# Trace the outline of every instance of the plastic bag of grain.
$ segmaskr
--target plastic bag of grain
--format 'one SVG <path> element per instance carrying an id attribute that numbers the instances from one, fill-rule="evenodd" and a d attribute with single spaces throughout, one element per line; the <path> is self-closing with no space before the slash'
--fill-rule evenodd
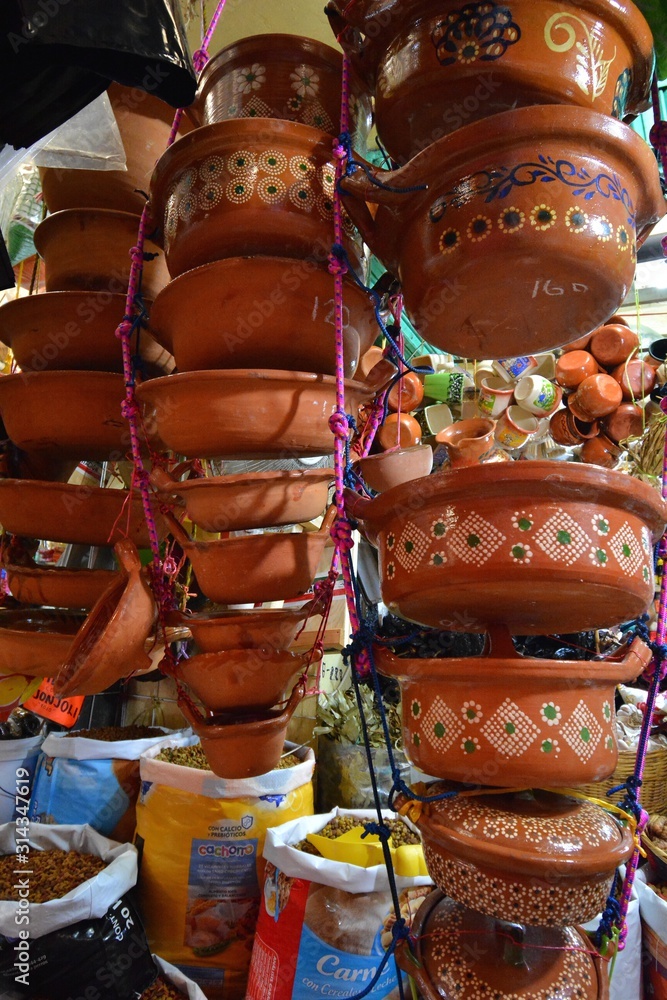
<path id="1" fill-rule="evenodd" d="M 141 857 L 139 887 L 141 908 L 152 949 L 196 982 L 210 1000 L 243 1000 L 245 991 L 264 868 L 262 850 L 267 828 L 313 813 L 314 752 L 305 748 L 296 750 L 288 766 L 251 779 L 225 780 L 208 770 L 200 747 L 174 748 L 167 742 L 146 752 L 141 759 L 141 791 L 137 808 L 137 844 Z M 182 761 L 176 764 L 159 756 Z"/>
<path id="2" fill-rule="evenodd" d="M 387 872 L 379 849 L 363 846 L 369 839 L 345 848 L 345 854 L 332 850 L 330 854 L 370 862 L 369 866 L 304 852 L 309 834 L 317 834 L 338 818 L 352 827 L 377 819 L 376 812 L 336 809 L 329 813 L 290 822 L 268 831 L 264 851 L 267 868 L 253 952 L 246 1000 L 310 1000 L 315 994 L 335 1000 L 353 996 L 370 986 L 390 941 L 395 915 Z M 396 880 L 402 915 L 409 925 L 424 898 L 433 888 L 428 874 L 400 874 L 404 872 L 427 872 L 420 844 L 407 851 L 400 846 L 395 855 Z M 399 995 L 396 962 L 390 958 L 369 996 L 372 1000 L 395 1000 Z M 384 818 L 396 820 L 395 814 L 387 811 Z"/>
<path id="3" fill-rule="evenodd" d="M 22 801 L 28 802 L 43 739 L 41 735 L 16 739 L 0 740 L 0 823 L 8 823 L 16 816 L 16 808 Z M 17 797 L 16 788 L 17 778 L 27 785 L 28 790 L 26 796 Z"/>
<path id="4" fill-rule="evenodd" d="M 38 761 L 31 796 L 29 817 L 32 822 L 50 824 L 88 824 L 103 835 L 122 842 L 133 840 L 136 820 L 136 804 L 140 787 L 139 760 L 142 753 L 168 739 L 177 740 L 185 745 L 197 740 L 190 729 L 172 731 L 157 727 L 129 726 L 51 734 L 44 740 Z"/>
<path id="5" fill-rule="evenodd" d="M 159 969 L 160 978 L 171 986 L 181 994 L 188 1000 L 206 1000 L 205 996 L 197 984 L 187 977 L 177 968 L 155 954 L 153 957 Z M 143 997 L 140 1000 L 152 1000 L 149 994 L 149 998 Z"/>
<path id="6" fill-rule="evenodd" d="M 128 894 L 137 879 L 137 852 L 132 844 L 119 844 L 99 835 L 89 826 L 52 826 L 32 825 L 21 816 L 15 823 L 0 825 L 0 996 L 5 1000 L 43 995 L 53 1000 L 83 997 L 99 1000 L 126 1000 L 139 994 L 155 980 L 156 970 L 139 916 Z"/>

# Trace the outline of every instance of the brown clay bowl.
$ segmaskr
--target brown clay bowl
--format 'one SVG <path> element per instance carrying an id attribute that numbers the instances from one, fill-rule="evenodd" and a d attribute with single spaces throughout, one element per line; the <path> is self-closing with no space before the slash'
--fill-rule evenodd
<path id="1" fill-rule="evenodd" d="M 7 532 L 25 537 L 99 546 L 112 545 L 126 535 L 140 548 L 150 548 L 150 540 L 145 520 L 141 496 L 136 492 L 130 497 L 127 491 L 32 480 L 0 479 L 0 523 Z M 165 537 L 166 525 L 154 503 L 153 510 L 159 537 Z"/>
<path id="2" fill-rule="evenodd" d="M 98 599 L 76 637 L 54 681 L 54 690 L 60 697 L 101 693 L 124 676 L 150 666 L 151 662 L 144 648 L 156 618 L 156 604 L 141 564 L 136 546 L 126 539 L 115 545 L 115 552 L 121 567 L 118 578 Z"/>
<path id="3" fill-rule="evenodd" d="M 196 101 L 190 110 L 200 126 L 234 118 L 261 117 L 284 119 L 301 123 L 335 135 L 340 132 L 340 99 L 342 80 L 342 55 L 340 51 L 313 39 L 289 34 L 259 34 L 243 38 L 225 47 L 211 58 L 201 75 Z M 352 97 L 350 130 L 360 148 L 365 149 L 371 124 L 371 100 L 367 90 L 352 71 L 350 83 Z M 253 73 L 255 67 L 262 72 Z"/>
<path id="4" fill-rule="evenodd" d="M 303 695 L 303 686 L 296 685 L 285 708 L 246 715 L 237 713 L 219 714 L 204 720 L 196 715 L 186 701 L 179 701 L 179 706 L 195 733 L 199 737 L 212 771 L 221 777 L 229 779 L 252 777 L 268 773 L 276 767 L 282 755 L 288 724 Z"/>
<path id="5" fill-rule="evenodd" d="M 357 3 L 333 0 L 328 5 L 334 31 L 355 66 L 374 91 L 376 121 L 379 137 L 393 159 L 402 164 L 431 143 L 470 122 L 513 109 L 536 104 L 576 105 L 619 118 L 645 110 L 652 72 L 652 34 L 646 21 L 633 2 L 609 0 L 568 0 L 547 9 L 531 0 L 513 0 L 511 6 L 492 5 L 481 17 L 475 5 L 462 6 L 459 0 L 363 0 Z"/>
<path id="6" fill-rule="evenodd" d="M 433 464 L 433 448 L 429 445 L 416 445 L 411 448 L 390 450 L 359 459 L 356 465 L 366 484 L 373 490 L 380 493 L 399 485 L 429 475 Z"/>
<path id="7" fill-rule="evenodd" d="M 411 762 L 426 774 L 458 781 L 510 787 L 566 787 L 605 779 L 615 770 L 618 754 L 615 731 L 615 686 L 631 682 L 648 667 L 652 652 L 638 639 L 613 658 L 598 662 L 531 659 L 518 655 L 508 634 L 499 629 L 493 632 L 484 657 L 445 659 L 403 659 L 381 646 L 373 648 L 378 671 L 399 680 L 402 695 L 403 743 Z"/>
<path id="8" fill-rule="evenodd" d="M 334 377 L 301 372 L 241 369 L 229 371 L 188 372 L 146 382 L 137 388 L 137 398 L 143 406 L 145 424 L 157 433 L 165 448 L 187 457 L 264 458 L 331 454 L 334 449 L 334 438 L 328 422 L 336 407 L 336 382 Z M 362 383 L 346 380 L 346 411 L 356 414 L 360 405 L 372 397 L 374 391 Z M 0 390 L 0 411 L 3 405 Z"/>
<path id="9" fill-rule="evenodd" d="M 125 396 L 124 380 L 121 374 L 92 371 L 46 371 L 0 376 L 0 414 L 10 440 L 28 454 L 44 452 L 56 453 L 62 458 L 85 459 L 102 461 L 123 459 L 130 450 L 129 427 L 120 410 Z"/>
<path id="10" fill-rule="evenodd" d="M 470 1000 L 478 996 L 532 1000 L 537 996 L 557 996 L 562 1000 L 605 1000 L 609 995 L 609 975 L 584 932 L 574 927 L 543 927 L 508 925 L 448 899 L 441 890 L 435 890 L 421 904 L 412 923 L 410 941 L 401 940 L 396 950 L 397 965 L 407 974 L 413 977 L 423 1000 Z"/>
<path id="11" fill-rule="evenodd" d="M 126 293 L 130 272 L 130 249 L 136 245 L 140 220 L 140 216 L 125 212 L 83 208 L 57 212 L 43 220 L 35 231 L 35 245 L 46 266 L 46 291 L 92 290 Z M 170 280 L 163 255 L 151 240 L 147 238 L 144 252 L 158 255 L 150 260 L 144 260 L 141 287 L 144 299 L 153 299 Z"/>
<path id="12" fill-rule="evenodd" d="M 310 653 L 294 654 L 287 651 L 278 651 L 265 646 L 249 649 L 227 649 L 217 652 L 199 654 L 179 662 L 178 670 L 181 678 L 207 709 L 212 713 L 237 712 L 243 713 L 266 711 L 282 701 L 286 690 L 309 665 Z"/>
<path id="13" fill-rule="evenodd" d="M 574 463 L 532 461 L 485 465 L 431 474 L 369 500 L 347 491 L 348 510 L 378 549 L 383 601 L 395 614 L 429 626 L 467 631 L 486 631 L 487 624 L 505 624 L 513 634 L 574 632 L 626 622 L 642 614 L 653 600 L 652 546 L 662 533 L 667 514 L 667 506 L 656 489 L 623 474 Z"/>
<path id="14" fill-rule="evenodd" d="M 480 794 L 427 803 L 415 819 L 422 837 L 427 868 L 434 883 L 456 901 L 497 919 L 540 926 L 569 925 L 590 920 L 603 910 L 618 866 L 627 861 L 633 851 L 632 833 L 611 814 L 595 804 L 543 790 L 490 795 Z M 450 783 L 437 783 L 427 786 L 428 796 L 456 788 Z M 405 801 L 400 795 L 395 802 L 399 810 Z"/>
<path id="15" fill-rule="evenodd" d="M 71 569 L 56 567 L 42 568 L 33 563 L 28 565 L 5 565 L 8 587 L 13 597 L 22 604 L 69 609 L 90 609 L 118 577 L 117 570 Z"/>
<path id="16" fill-rule="evenodd" d="M 645 425 L 644 411 L 641 406 L 630 402 L 624 402 L 613 412 L 602 421 L 602 429 L 608 438 L 615 443 L 622 441 L 629 438 L 638 437 L 643 433 Z"/>
<path id="17" fill-rule="evenodd" d="M 548 105 L 520 108 L 465 127 L 431 145 L 398 171 L 372 170 L 384 188 L 372 183 L 362 170 L 341 179 L 346 207 L 372 251 L 401 282 L 408 314 L 422 338 L 446 351 L 471 358 L 482 359 L 534 355 L 581 337 L 604 322 L 625 298 L 634 277 L 636 245 L 666 212 L 653 151 L 631 128 L 614 119 L 583 108 Z M 366 202 L 379 205 L 374 217 Z"/>
<path id="18" fill-rule="evenodd" d="M 0 676 L 17 673 L 25 676 L 50 677 L 55 675 L 64 661 L 74 637 L 84 620 L 82 615 L 53 613 L 43 610 L 21 610 L 0 610 Z"/>
<path id="19" fill-rule="evenodd" d="M 229 649 L 267 647 L 277 651 L 285 650 L 293 641 L 300 627 L 309 615 L 318 613 L 313 601 L 296 608 L 289 607 L 278 609 L 268 608 L 220 611 L 190 615 L 176 614 L 173 620 L 176 624 L 187 627 L 190 631 L 198 649 L 205 653 Z"/>
<path id="20" fill-rule="evenodd" d="M 163 242 L 170 274 L 175 277 L 194 267 L 229 257 L 269 255 L 326 261 L 333 241 L 333 193 L 335 181 L 331 135 L 307 125 L 271 119 L 238 119 L 201 127 L 173 144 L 159 159 L 151 183 L 150 199 L 152 215 L 157 228 L 156 240 Z M 355 267 L 360 265 L 362 247 L 351 223 L 346 215 L 344 243 Z"/>
<path id="21" fill-rule="evenodd" d="M 125 312 L 125 294 L 119 292 L 55 291 L 13 300 L 0 307 L 0 339 L 11 348 L 19 365 L 24 372 L 70 370 L 123 372 L 121 346 L 115 332 Z M 174 359 L 143 329 L 140 336 L 132 335 L 132 350 L 139 353 L 148 377 L 170 373 L 174 367 Z"/>
<path id="22" fill-rule="evenodd" d="M 179 372 L 250 367 L 260 358 L 265 368 L 302 370 L 332 375 L 336 372 L 332 277 L 325 265 L 278 257 L 244 258 L 221 260 L 186 272 L 171 282 L 158 298 L 151 311 L 150 328 L 154 336 L 175 357 Z M 359 358 L 372 344 L 378 333 L 374 310 L 369 296 L 349 278 L 345 278 L 345 328 L 343 334 L 346 377 L 352 378 L 357 370 Z"/>
<path id="23" fill-rule="evenodd" d="M 327 506 L 329 487 L 334 477 L 334 469 L 319 469 L 300 471 L 253 473 L 235 476 L 224 476 L 177 481 L 163 470 L 156 468 L 150 474 L 151 482 L 158 492 L 160 501 L 185 507 L 188 519 L 208 532 L 220 532 L 242 530 L 308 522 L 322 514 Z"/>

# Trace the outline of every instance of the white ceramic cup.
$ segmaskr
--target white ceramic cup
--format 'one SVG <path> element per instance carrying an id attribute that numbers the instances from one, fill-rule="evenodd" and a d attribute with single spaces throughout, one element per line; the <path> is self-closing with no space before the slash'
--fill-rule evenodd
<path id="1" fill-rule="evenodd" d="M 433 404 L 424 408 L 424 417 L 428 428 L 431 434 L 435 435 L 450 426 L 453 422 L 453 414 L 448 404 L 443 403 Z"/>
<path id="2" fill-rule="evenodd" d="M 509 406 L 514 393 L 513 386 L 501 377 L 493 376 L 482 381 L 477 406 L 479 413 L 483 416 L 497 419 Z"/>
<path id="3" fill-rule="evenodd" d="M 515 450 L 522 447 L 532 435 L 538 431 L 540 423 L 536 417 L 516 405 L 511 405 L 506 411 L 502 413 L 496 425 L 495 438 L 497 443 L 510 450 Z"/>
<path id="4" fill-rule="evenodd" d="M 517 404 L 525 410 L 540 417 L 548 416 L 558 408 L 562 399 L 562 389 L 543 376 L 537 375 L 528 375 L 521 378 L 517 383 L 514 389 L 514 397 Z"/>

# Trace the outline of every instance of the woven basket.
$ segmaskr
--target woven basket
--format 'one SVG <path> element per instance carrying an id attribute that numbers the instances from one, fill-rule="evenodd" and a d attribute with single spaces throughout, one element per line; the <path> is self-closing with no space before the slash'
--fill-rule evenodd
<path id="1" fill-rule="evenodd" d="M 652 748 L 647 752 L 642 785 L 640 791 L 640 803 L 649 814 L 667 812 L 667 747 Z M 611 777 L 603 781 L 578 786 L 578 790 L 586 795 L 606 800 L 608 790 L 625 781 L 634 771 L 636 756 L 636 750 L 619 750 L 618 763 Z M 617 803 L 623 798 L 625 792 L 621 792 L 609 797 L 609 801 Z"/>

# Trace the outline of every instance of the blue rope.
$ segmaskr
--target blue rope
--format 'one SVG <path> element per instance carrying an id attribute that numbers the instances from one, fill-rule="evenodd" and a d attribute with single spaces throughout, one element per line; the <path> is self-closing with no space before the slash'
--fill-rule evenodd
<path id="1" fill-rule="evenodd" d="M 611 889 L 598 927 L 594 933 L 593 938 L 595 944 L 597 948 L 601 948 L 603 937 L 612 938 L 614 926 L 618 924 L 620 917 L 620 904 L 616 897 L 619 880 L 618 870 L 615 874 Z"/>
<path id="2" fill-rule="evenodd" d="M 428 184 L 423 184 L 401 188 L 388 185 L 379 180 L 373 173 L 371 168 L 366 164 L 359 161 L 355 158 L 352 146 L 352 140 L 349 132 L 343 132 L 338 136 L 338 140 L 341 146 L 345 149 L 346 157 L 346 162 L 345 171 L 347 176 L 351 175 L 355 169 L 361 169 L 365 174 L 367 178 L 374 186 L 392 193 L 407 194 L 428 189 Z M 338 188 L 344 193 L 344 189 Z"/>

